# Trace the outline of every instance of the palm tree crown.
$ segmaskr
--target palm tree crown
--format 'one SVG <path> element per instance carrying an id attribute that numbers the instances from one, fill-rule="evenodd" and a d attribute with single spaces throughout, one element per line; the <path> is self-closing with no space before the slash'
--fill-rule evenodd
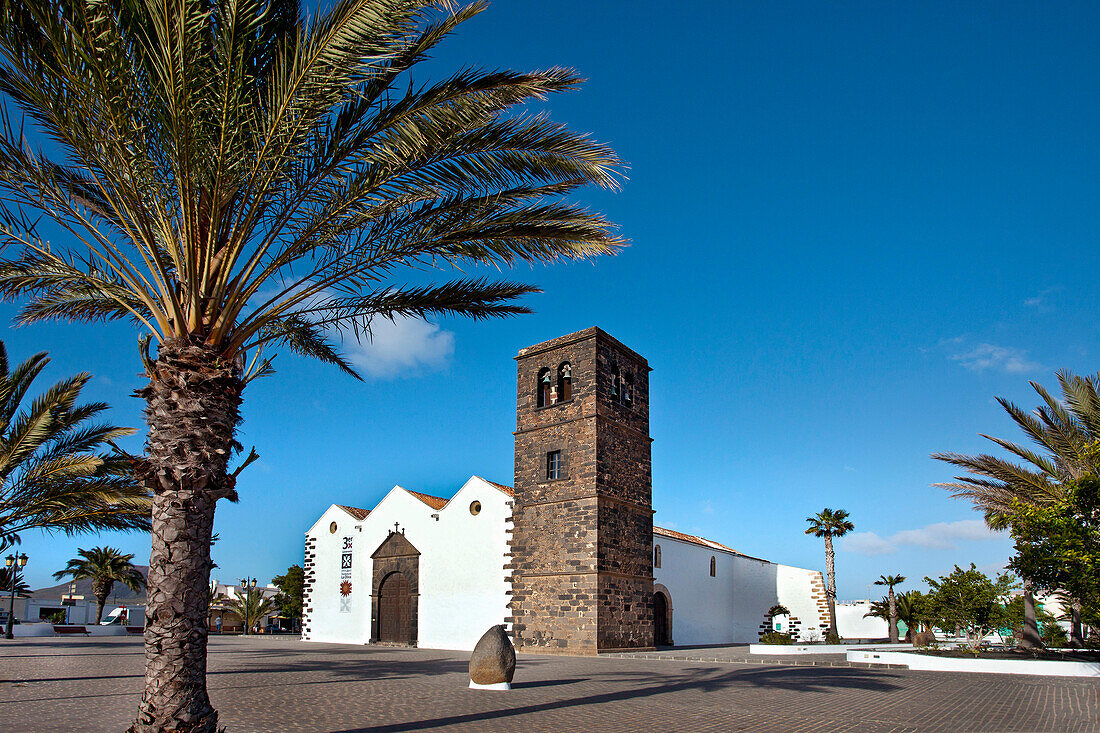
<path id="1" fill-rule="evenodd" d="M 250 377 L 266 372 L 270 363 L 257 355 L 265 344 L 276 344 L 354 372 L 331 339 L 334 333 L 368 334 L 372 318 L 445 314 L 482 318 L 527 312 L 509 301 L 536 290 L 523 284 L 468 277 L 440 284 L 395 282 L 397 271 L 460 263 L 505 267 L 523 259 L 547 262 L 611 252 L 621 245 L 607 221 L 559 198 L 585 183 L 614 188 L 622 165 L 610 149 L 541 116 L 509 115 L 509 109 L 578 86 L 580 79 L 566 68 L 524 73 L 466 70 L 431 85 L 410 84 L 407 72 L 460 24 L 486 8 L 480 1 L 449 12 L 450 2 L 423 0 L 342 0 L 314 19 L 300 18 L 297 3 L 280 0 L 194 0 L 165 13 L 156 3 L 126 0 L 90 5 L 38 1 L 6 4 L 0 31 L 0 89 L 56 142 L 65 159 L 53 160 L 27 146 L 20 127 L 4 119 L 0 147 L 0 190 L 8 211 L 0 231 L 22 254 L 0 265 L 0 295 L 31 298 L 19 317 L 22 323 L 58 318 L 92 321 L 133 318 L 160 343 L 179 339 L 208 346 L 229 362 L 250 358 Z M 11 205 L 45 211 L 80 247 L 68 253 L 51 248 Z"/>
<path id="2" fill-rule="evenodd" d="M 846 519 L 850 514 L 845 510 L 834 510 L 827 508 L 805 520 L 811 525 L 805 530 L 805 534 L 811 534 L 820 538 L 839 537 L 854 529 L 854 524 Z"/>
<path id="3" fill-rule="evenodd" d="M 15 595 L 18 597 L 29 597 L 31 593 L 31 588 L 24 580 L 23 573 L 16 569 L 0 566 L 0 597 L 7 597 L 11 592 L 12 588 L 13 572 L 15 576 Z"/>
<path id="4" fill-rule="evenodd" d="M 273 599 L 265 597 L 262 593 L 252 589 L 246 589 L 245 594 L 222 600 L 218 607 L 233 612 L 241 618 L 246 628 L 250 628 L 257 623 L 266 615 L 274 611 L 276 607 Z"/>
<path id="5" fill-rule="evenodd" d="M 122 554 L 119 550 L 109 547 L 95 547 L 90 550 L 79 549 L 77 558 L 70 559 L 64 569 L 53 574 L 56 579 L 70 577 L 74 580 L 87 579 L 92 580 L 92 593 L 97 599 L 97 623 L 101 618 L 104 605 L 111 592 L 115 582 L 119 582 L 136 592 L 145 586 L 145 578 L 139 569 L 132 564 L 133 554 Z"/>
<path id="6" fill-rule="evenodd" d="M 906 577 L 902 575 L 880 575 L 880 579 L 873 582 L 875 585 L 884 586 L 888 586 L 892 592 L 895 586 L 905 582 Z"/>
<path id="7" fill-rule="evenodd" d="M 72 533 L 110 529 L 149 529 L 149 493 L 132 478 L 128 457 L 110 448 L 112 440 L 134 433 L 132 429 L 91 422 L 109 408 L 103 403 L 77 404 L 80 393 L 92 376 L 84 373 L 60 381 L 26 404 L 33 382 L 50 361 L 43 352 L 10 369 L 5 346 L 0 341 L 0 550 L 19 541 L 19 533 L 34 528 Z"/>

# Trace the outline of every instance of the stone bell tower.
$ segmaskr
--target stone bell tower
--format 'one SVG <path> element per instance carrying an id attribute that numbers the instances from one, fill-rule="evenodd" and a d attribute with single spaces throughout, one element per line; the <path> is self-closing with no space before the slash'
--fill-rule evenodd
<path id="1" fill-rule="evenodd" d="M 591 654 L 606 650 L 650 648 L 653 644 L 652 510 L 648 386 L 649 367 L 645 359 L 596 327 L 522 349 L 517 356 L 518 369 L 513 526 L 510 542 L 511 622 L 516 650 L 542 653 Z"/>

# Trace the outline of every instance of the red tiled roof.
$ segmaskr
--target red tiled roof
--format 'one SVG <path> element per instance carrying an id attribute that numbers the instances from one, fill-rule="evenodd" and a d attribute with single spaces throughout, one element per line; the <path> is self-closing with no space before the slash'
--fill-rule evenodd
<path id="1" fill-rule="evenodd" d="M 358 520 L 363 520 L 370 514 L 369 510 L 337 504 L 337 506 L 353 516 Z"/>
<path id="2" fill-rule="evenodd" d="M 405 490 L 410 494 L 420 500 L 434 509 L 439 510 L 443 508 L 448 502 L 448 500 L 443 498 L 409 490 Z"/>
<path id="3" fill-rule="evenodd" d="M 510 497 L 514 497 L 514 491 L 513 487 L 487 480 L 482 477 L 476 477 L 495 487 Z"/>
<path id="4" fill-rule="evenodd" d="M 655 534 L 713 549 L 730 553 L 744 557 L 749 557 L 752 559 L 761 559 L 759 558 L 753 558 L 715 541 L 665 528 L 654 526 L 653 530 Z"/>

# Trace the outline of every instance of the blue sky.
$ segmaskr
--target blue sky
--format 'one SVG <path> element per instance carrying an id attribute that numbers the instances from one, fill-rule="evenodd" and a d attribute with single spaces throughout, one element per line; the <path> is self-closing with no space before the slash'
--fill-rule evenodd
<path id="1" fill-rule="evenodd" d="M 822 542 L 803 534 L 806 517 L 827 506 L 849 510 L 858 533 L 838 547 L 838 585 L 841 598 L 866 597 L 869 583 L 883 573 L 901 573 L 913 580 L 949 572 L 953 563 L 999 567 L 1012 550 L 1007 538 L 987 536 L 975 511 L 929 484 L 951 478 L 951 468 L 927 458 L 932 451 L 979 452 L 991 445 L 977 434 L 1018 437 L 994 395 L 1035 406 L 1028 379 L 1053 385 L 1056 368 L 1095 374 L 1100 346 L 1094 292 L 1100 164 L 1096 6 L 1084 3 L 803 3 L 499 2 L 464 27 L 419 74 L 424 80 L 469 65 L 520 69 L 571 65 L 590 80 L 581 91 L 550 100 L 551 116 L 612 144 L 631 167 L 621 193 L 587 192 L 580 199 L 610 216 L 633 245 L 616 258 L 515 272 L 546 291 L 528 300 L 536 315 L 486 324 L 446 321 L 387 329 L 374 345 L 351 349 L 368 377 L 361 385 L 324 366 L 279 355 L 276 375 L 247 389 L 241 440 L 263 456 L 240 480 L 241 503 L 218 507 L 215 575 L 224 581 L 247 574 L 266 580 L 302 558 L 302 534 L 331 502 L 370 507 L 395 484 L 448 497 L 472 474 L 511 483 L 515 353 L 524 346 L 597 324 L 649 359 L 656 523 L 710 537 L 756 556 L 803 567 L 823 567 Z M 128 328 L 45 325 L 6 331 L 12 359 L 43 349 L 54 355 L 50 379 L 85 369 L 97 374 L 88 396 L 111 402 L 115 421 L 141 427 L 136 333 Z M 107 542 L 147 559 L 147 537 L 25 535 L 29 581 L 37 588 L 79 548 Z"/>

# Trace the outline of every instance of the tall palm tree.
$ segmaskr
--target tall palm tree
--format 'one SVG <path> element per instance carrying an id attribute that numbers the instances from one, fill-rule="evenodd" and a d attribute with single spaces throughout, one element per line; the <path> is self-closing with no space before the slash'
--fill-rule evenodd
<path id="1" fill-rule="evenodd" d="M 334 338 L 367 338 L 376 319 L 464 316 L 480 319 L 528 312 L 515 300 L 537 288 L 476 275 L 523 262 L 548 263 L 615 252 L 621 244 L 610 222 L 561 197 L 587 184 L 615 188 L 623 165 L 611 149 L 523 107 L 580 83 L 573 71 L 556 68 L 528 73 L 466 69 L 435 83 L 412 82 L 408 72 L 463 22 L 484 10 L 482 1 L 456 8 L 449 0 L 339 0 L 307 19 L 293 0 L 108 0 L 94 4 L 56 0 L 4 0 L 0 21 L 0 92 L 57 146 L 57 160 L 27 144 L 22 125 L 0 118 L 0 233 L 18 255 L 0 263 L 0 297 L 28 300 L 19 321 L 130 319 L 144 331 L 140 352 L 150 384 L 142 390 L 149 431 L 140 475 L 154 493 L 145 690 L 133 730 L 214 731 L 218 720 L 206 694 L 206 588 L 210 563 L 209 540 L 217 500 L 236 500 L 235 478 L 255 454 L 231 471 L 244 386 L 273 369 L 269 350 L 279 345 L 355 374 Z M 70 238 L 62 248 L 48 246 L 22 208 L 43 212 Z M 426 280 L 426 269 L 471 267 L 473 275 L 436 283 Z"/>
<path id="2" fill-rule="evenodd" d="M 842 536 L 854 529 L 854 524 L 846 518 L 849 516 L 848 511 L 825 508 L 821 512 L 806 519 L 810 526 L 806 529 L 805 534 L 811 534 L 825 540 L 826 573 L 827 577 L 826 593 L 829 612 L 830 636 L 838 639 L 839 635 L 836 618 L 836 592 L 833 538 Z"/>
<path id="3" fill-rule="evenodd" d="M 65 569 L 54 573 L 54 577 L 59 580 L 70 576 L 73 580 L 90 579 L 92 595 L 96 598 L 97 604 L 96 624 L 101 620 L 104 606 L 116 582 L 120 582 L 135 592 L 139 591 L 145 586 L 145 579 L 139 569 L 132 564 L 133 554 L 124 554 L 115 548 L 107 547 L 95 547 L 90 550 L 78 549 L 78 557 L 69 560 Z"/>
<path id="4" fill-rule="evenodd" d="M 897 612 L 895 592 L 895 586 L 905 582 L 906 578 L 902 575 L 880 575 L 880 579 L 874 582 L 875 585 L 884 586 L 888 586 L 888 611 L 889 637 L 890 643 L 898 643 L 899 637 L 897 623 L 898 619 Z"/>
<path id="5" fill-rule="evenodd" d="M 20 541 L 20 533 L 33 528 L 72 534 L 85 531 L 149 529 L 150 500 L 148 491 L 132 477 L 130 458 L 113 448 L 112 440 L 134 433 L 132 429 L 94 422 L 109 407 L 103 403 L 77 404 L 80 393 L 91 377 L 87 372 L 62 380 L 31 399 L 28 395 L 34 381 L 51 360 L 42 352 L 11 368 L 4 344 L 0 341 L 0 551 Z"/>
<path id="6" fill-rule="evenodd" d="M 1043 402 L 1030 414 L 1005 398 L 997 397 L 998 402 L 1038 450 L 1002 439 L 981 434 L 1023 462 L 1019 463 L 988 454 L 967 455 L 950 452 L 933 453 L 931 457 L 964 469 L 970 475 L 956 476 L 954 481 L 933 484 L 951 491 L 954 497 L 969 500 L 985 517 L 987 525 L 996 530 L 1010 529 L 1016 501 L 1041 507 L 1054 505 L 1066 501 L 1065 485 L 1086 475 L 1100 473 L 1095 447 L 1100 438 L 1100 375 L 1083 377 L 1064 370 L 1056 374 L 1062 397 L 1058 400 L 1037 382 L 1029 382 Z M 1034 597 L 1025 577 L 1023 638 L 1020 646 L 1037 647 L 1042 645 L 1036 621 Z"/>
<path id="7" fill-rule="evenodd" d="M 265 616 L 276 610 L 274 600 L 266 597 L 260 592 L 250 588 L 246 588 L 244 597 L 240 595 L 222 600 L 219 607 L 234 613 L 242 619 L 245 629 L 250 629 L 260 621 Z"/>

